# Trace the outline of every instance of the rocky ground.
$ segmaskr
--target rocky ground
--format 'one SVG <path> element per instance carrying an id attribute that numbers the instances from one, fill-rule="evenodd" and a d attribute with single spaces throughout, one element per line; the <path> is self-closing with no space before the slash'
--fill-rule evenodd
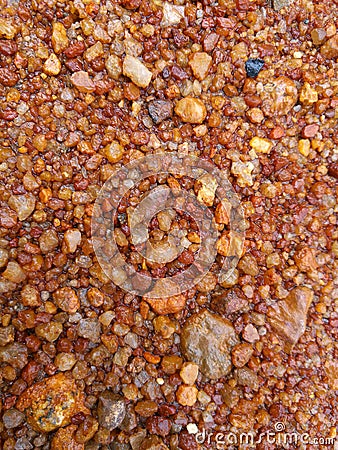
<path id="1" fill-rule="evenodd" d="M 287 431 L 319 438 L 336 438 L 338 374 L 337 350 L 338 302 L 337 269 L 338 243 L 337 219 L 338 167 L 337 139 L 338 97 L 338 7 L 336 1 L 312 0 L 227 0 L 196 2 L 149 0 L 50 0 L 34 1 L 0 0 L 0 448 L 6 450 L 100 450 L 191 450 L 215 448 L 215 442 L 198 444 L 193 434 L 200 430 L 229 433 L 273 431 L 276 422 L 284 422 Z M 228 218 L 208 182 L 197 185 L 188 177 L 155 177 L 143 181 L 119 206 L 114 237 L 120 249 L 136 269 L 160 278 L 182 272 L 193 261 L 200 244 L 198 228 L 185 212 L 168 211 L 157 215 L 150 225 L 151 238 L 160 243 L 171 229 L 184 230 L 188 247 L 170 264 L 145 262 L 130 242 L 128 208 L 136 206 L 141 196 L 158 184 L 196 193 L 213 213 L 222 236 L 217 246 L 218 255 L 207 277 L 184 294 L 155 301 L 122 291 L 110 281 L 97 262 L 91 238 L 91 220 L 94 202 L 102 186 L 115 169 L 148 153 L 186 152 L 211 162 L 227 175 L 244 207 L 246 222 L 245 248 L 233 276 L 219 284 L 217 273 L 228 251 Z M 293 445 L 301 449 L 334 448 L 330 445 Z M 254 447 L 267 450 L 280 447 L 263 441 Z M 244 444 L 226 448 L 246 448 Z"/>

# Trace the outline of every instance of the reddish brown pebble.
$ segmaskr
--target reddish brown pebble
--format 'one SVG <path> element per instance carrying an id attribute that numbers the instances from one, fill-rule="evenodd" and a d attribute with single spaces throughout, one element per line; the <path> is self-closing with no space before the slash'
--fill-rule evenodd
<path id="1" fill-rule="evenodd" d="M 306 125 L 302 130 L 302 137 L 307 138 L 311 138 L 315 137 L 315 136 L 319 130 L 319 125 L 315 124 L 309 124 L 311 125 Z"/>
<path id="2" fill-rule="evenodd" d="M 285 132 L 284 128 L 280 126 L 276 126 L 271 130 L 269 134 L 269 138 L 274 139 L 279 139 L 285 136 Z"/>
<path id="3" fill-rule="evenodd" d="M 333 177 L 337 179 L 338 179 L 338 163 L 334 163 L 330 165 L 329 164 L 328 170 L 328 174 Z"/>

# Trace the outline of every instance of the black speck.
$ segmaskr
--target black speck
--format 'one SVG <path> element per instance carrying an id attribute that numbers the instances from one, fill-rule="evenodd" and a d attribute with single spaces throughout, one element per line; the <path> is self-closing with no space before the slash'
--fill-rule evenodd
<path id="1" fill-rule="evenodd" d="M 253 78 L 257 76 L 263 67 L 264 65 L 264 61 L 260 59 L 255 59 L 251 58 L 246 61 L 245 66 L 246 72 L 248 77 Z"/>

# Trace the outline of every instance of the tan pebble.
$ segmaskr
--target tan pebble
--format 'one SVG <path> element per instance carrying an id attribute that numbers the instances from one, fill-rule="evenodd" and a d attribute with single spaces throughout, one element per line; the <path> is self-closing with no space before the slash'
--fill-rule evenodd
<path id="1" fill-rule="evenodd" d="M 3 277 L 8 280 L 14 283 L 20 283 L 24 281 L 25 281 L 26 277 L 25 273 L 20 266 L 16 261 L 9 261 L 5 270 L 2 274 Z"/>
<path id="2" fill-rule="evenodd" d="M 71 253 L 75 252 L 77 248 L 81 241 L 81 233 L 79 230 L 75 229 L 70 229 L 65 232 L 64 237 L 64 248 L 66 253 Z"/>
<path id="3" fill-rule="evenodd" d="M 30 194 L 16 195 L 11 195 L 8 201 L 8 205 L 17 213 L 19 221 L 23 221 L 27 219 L 33 212 L 35 208 L 36 201 L 34 195 L 29 193 Z"/>
<path id="4" fill-rule="evenodd" d="M 243 337 L 247 342 L 252 343 L 258 340 L 259 340 L 259 335 L 257 330 L 252 324 L 248 324 L 244 329 L 243 333 Z"/>
<path id="5" fill-rule="evenodd" d="M 246 112 L 246 114 L 247 116 L 252 123 L 261 123 L 264 119 L 264 115 L 261 110 L 262 109 L 257 108 L 253 108 Z"/>
<path id="6" fill-rule="evenodd" d="M 52 53 L 49 57 L 45 62 L 43 68 L 44 72 L 48 75 L 53 76 L 55 76 L 59 74 L 61 70 L 61 63 L 55 53 Z"/>
<path id="7" fill-rule="evenodd" d="M 63 327 L 61 323 L 51 321 L 53 322 L 48 323 L 44 323 L 36 326 L 35 328 L 35 332 L 38 337 L 47 341 L 51 343 L 57 340 L 63 330 Z"/>
<path id="8" fill-rule="evenodd" d="M 183 122 L 201 124 L 205 120 L 207 112 L 204 103 L 199 99 L 190 97 L 186 97 L 178 101 L 175 108 L 175 113 L 181 118 Z"/>
<path id="9" fill-rule="evenodd" d="M 196 387 L 192 386 L 189 386 L 183 385 L 179 387 L 177 391 L 176 396 L 178 403 L 182 405 L 183 406 L 192 406 L 196 403 L 198 391 Z"/>
<path id="10" fill-rule="evenodd" d="M 90 93 L 94 91 L 95 89 L 95 85 L 94 83 L 89 76 L 87 72 L 83 71 L 79 71 L 74 73 L 73 73 L 71 77 L 71 81 L 73 84 L 80 92 L 85 93 Z"/>
<path id="11" fill-rule="evenodd" d="M 187 363 L 184 363 L 180 372 L 180 376 L 185 384 L 189 385 L 193 385 L 197 379 L 199 368 L 197 364 L 189 362 L 185 362 Z"/>
<path id="12" fill-rule="evenodd" d="M 74 290 L 70 287 L 64 287 L 56 290 L 53 294 L 53 298 L 57 306 L 64 311 L 72 314 L 76 312 L 80 307 L 80 302 L 78 297 Z"/>
<path id="13" fill-rule="evenodd" d="M 59 352 L 55 358 L 54 363 L 57 368 L 62 372 L 67 371 L 72 369 L 76 362 L 76 358 L 74 354 L 71 353 Z"/>
<path id="14" fill-rule="evenodd" d="M 40 296 L 38 291 L 35 287 L 28 284 L 26 284 L 23 288 L 21 292 L 21 297 L 23 306 L 33 307 L 37 307 L 41 305 L 41 301 Z"/>
<path id="15" fill-rule="evenodd" d="M 206 53 L 204 52 L 195 52 L 197 53 L 193 53 L 189 61 L 189 64 L 192 70 L 194 75 L 197 79 L 201 81 L 205 79 L 210 69 L 212 62 L 212 57 Z"/>
<path id="16" fill-rule="evenodd" d="M 60 53 L 68 47 L 69 41 L 68 37 L 67 36 L 66 30 L 63 24 L 59 22 L 54 22 L 52 28 L 52 37 L 51 39 L 53 48 L 55 53 Z"/>
<path id="17" fill-rule="evenodd" d="M 338 57 L 338 34 L 329 39 L 321 48 L 320 52 L 323 57 L 327 59 L 333 59 Z"/>
<path id="18" fill-rule="evenodd" d="M 133 83 L 140 87 L 145 88 L 149 85 L 152 77 L 152 72 L 138 59 L 130 55 L 126 55 L 126 56 L 123 62 L 123 74 L 131 79 Z"/>

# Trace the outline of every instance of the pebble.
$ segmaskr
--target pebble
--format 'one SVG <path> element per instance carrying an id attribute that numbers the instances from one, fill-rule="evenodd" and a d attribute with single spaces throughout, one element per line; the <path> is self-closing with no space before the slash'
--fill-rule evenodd
<path id="1" fill-rule="evenodd" d="M 97 58 L 101 58 L 104 53 L 104 51 L 103 46 L 101 42 L 96 42 L 96 43 L 88 48 L 84 53 L 84 59 L 90 63 L 91 62 Z"/>
<path id="2" fill-rule="evenodd" d="M 171 101 L 165 100 L 154 100 L 148 103 L 148 111 L 150 116 L 156 125 L 157 124 L 158 124 L 171 117 L 172 117 L 173 113 L 173 105 Z"/>
<path id="3" fill-rule="evenodd" d="M 0 363 L 5 363 L 11 365 L 13 368 L 21 370 L 27 365 L 28 361 L 28 351 L 26 346 L 16 342 L 14 342 L 0 348 Z"/>
<path id="4" fill-rule="evenodd" d="M 164 437 L 169 435 L 171 427 L 171 421 L 168 419 L 164 417 L 160 416 L 155 416 L 153 417 L 152 417 L 147 420 L 146 427 L 150 434 L 157 435 Z"/>
<path id="5" fill-rule="evenodd" d="M 36 326 L 35 331 L 36 335 L 39 337 L 52 343 L 58 339 L 63 330 L 63 327 L 61 323 L 57 322 L 51 322 L 47 323 L 44 323 Z"/>
<path id="6" fill-rule="evenodd" d="M 222 200 L 217 206 L 215 210 L 215 219 L 216 223 L 221 224 L 225 224 L 225 225 L 229 224 L 229 220 L 232 206 L 230 202 L 225 199 L 222 199 Z"/>
<path id="7" fill-rule="evenodd" d="M 300 139 L 298 143 L 298 149 L 301 154 L 306 157 L 309 155 L 311 146 L 310 140 L 306 139 Z"/>
<path id="8" fill-rule="evenodd" d="M 196 387 L 192 386 L 180 385 L 176 393 L 176 398 L 179 404 L 183 406 L 192 406 L 196 403 L 197 399 L 198 391 Z"/>
<path id="9" fill-rule="evenodd" d="M 4 425 L 6 429 L 10 429 L 15 428 L 22 424 L 24 422 L 25 416 L 23 413 L 14 408 L 10 408 L 10 409 L 4 412 L 2 419 L 3 425 Z"/>
<path id="10" fill-rule="evenodd" d="M 175 113 L 181 118 L 183 122 L 200 124 L 205 120 L 207 112 L 206 108 L 204 104 L 200 99 L 191 97 L 187 97 L 178 101 L 175 108 Z"/>
<path id="11" fill-rule="evenodd" d="M 251 123 L 256 123 L 258 124 L 264 121 L 264 115 L 260 108 L 252 108 L 246 112 L 246 114 L 249 119 Z"/>
<path id="12" fill-rule="evenodd" d="M 53 298 L 57 307 L 70 314 L 74 314 L 80 307 L 80 302 L 78 297 L 75 291 L 70 287 L 64 287 L 56 290 L 53 294 Z"/>
<path id="13" fill-rule="evenodd" d="M 95 89 L 95 84 L 89 76 L 90 75 L 86 72 L 81 70 L 72 74 L 71 79 L 72 84 L 81 92 L 84 93 L 92 93 Z"/>
<path id="14" fill-rule="evenodd" d="M 305 331 L 308 311 L 314 296 L 313 291 L 307 287 L 299 286 L 292 290 L 285 300 L 278 301 L 269 315 L 268 319 L 274 329 L 292 348 L 298 341 L 300 337 Z"/>
<path id="15" fill-rule="evenodd" d="M 276 115 L 281 116 L 286 115 L 293 108 L 296 103 L 298 99 L 298 92 L 297 87 L 293 80 L 285 76 L 281 76 L 271 82 L 264 83 L 264 88 L 260 95 L 262 99 L 263 103 L 262 107 L 263 111 L 266 116 L 272 117 Z"/>
<path id="16" fill-rule="evenodd" d="M 265 63 L 263 62 L 265 61 L 257 58 L 250 58 L 246 61 L 245 66 L 246 72 L 248 77 L 253 78 L 257 77 L 259 73 L 262 69 Z"/>
<path id="17" fill-rule="evenodd" d="M 205 79 L 211 67 L 212 63 L 212 58 L 208 53 L 204 52 L 196 52 L 195 54 L 194 52 L 190 58 L 189 63 L 194 75 L 197 79 L 201 81 Z"/>
<path id="18" fill-rule="evenodd" d="M 151 435 L 142 441 L 141 445 L 136 449 L 139 450 L 169 450 L 169 447 L 168 447 L 164 444 L 162 439 L 158 436 L 154 435 Z"/>
<path id="19" fill-rule="evenodd" d="M 254 167 L 253 163 L 249 161 L 247 162 L 238 161 L 234 161 L 231 166 L 231 173 L 237 177 L 237 183 L 240 187 L 251 186 L 253 185 L 252 172 L 254 168 Z"/>
<path id="20" fill-rule="evenodd" d="M 94 417 L 90 416 L 86 416 L 85 421 L 81 422 L 78 428 L 75 433 L 75 436 L 76 442 L 83 444 L 91 440 L 94 436 L 98 430 L 99 426 L 98 422 Z"/>
<path id="21" fill-rule="evenodd" d="M 30 194 L 18 195 L 11 195 L 8 201 L 8 205 L 17 213 L 19 221 L 23 221 L 27 219 L 31 215 L 35 208 L 36 201 L 34 195 L 29 193 Z"/>
<path id="22" fill-rule="evenodd" d="M 200 202 L 205 204 L 207 206 L 213 206 L 215 195 L 218 185 L 217 180 L 210 174 L 205 174 L 199 178 L 195 184 L 195 191 L 197 191 L 197 198 Z"/>
<path id="23" fill-rule="evenodd" d="M 4 327 L 0 327 L 0 346 L 4 346 L 14 341 L 14 329 L 13 325 L 11 325 Z"/>
<path id="24" fill-rule="evenodd" d="M 317 124 L 309 124 L 311 125 L 307 125 L 303 128 L 301 133 L 303 138 L 311 138 L 315 137 L 315 136 L 319 130 L 319 125 Z"/>
<path id="25" fill-rule="evenodd" d="M 0 248 L 0 268 L 1 268 L 7 265 L 9 255 L 8 251 L 6 249 Z"/>
<path id="26" fill-rule="evenodd" d="M 294 260 L 298 268 L 301 272 L 315 271 L 317 269 L 318 265 L 316 259 L 316 252 L 314 249 L 305 246 L 299 249 L 297 249 L 294 255 Z"/>
<path id="27" fill-rule="evenodd" d="M 184 363 L 180 371 L 180 376 L 185 384 L 189 385 L 193 385 L 198 377 L 198 373 L 199 369 L 198 365 L 190 362 L 185 362 L 187 363 Z"/>
<path id="28" fill-rule="evenodd" d="M 81 241 L 81 233 L 79 230 L 75 229 L 70 229 L 65 232 L 64 236 L 64 240 L 65 248 L 66 253 L 74 253 L 76 250 Z"/>
<path id="29" fill-rule="evenodd" d="M 122 159 L 124 152 L 124 148 L 118 141 L 114 140 L 112 142 L 105 147 L 104 152 L 105 156 L 108 160 L 108 161 L 112 163 L 116 163 Z"/>
<path id="30" fill-rule="evenodd" d="M 3 37 L 10 40 L 14 38 L 17 34 L 20 30 L 15 26 L 14 25 L 11 19 L 6 19 L 8 18 L 1 17 L 0 20 L 0 37 Z"/>
<path id="31" fill-rule="evenodd" d="M 68 47 L 69 41 L 68 37 L 67 36 L 66 30 L 63 24 L 59 22 L 54 22 L 52 28 L 52 35 L 51 39 L 53 48 L 56 54 L 60 53 Z"/>
<path id="32" fill-rule="evenodd" d="M 237 381 L 238 385 L 242 386 L 247 387 L 253 390 L 258 390 L 259 386 L 259 379 L 256 373 L 252 370 L 246 367 L 244 367 L 237 370 L 236 370 L 235 374 L 235 378 Z"/>
<path id="33" fill-rule="evenodd" d="M 167 316 L 158 316 L 154 318 L 153 323 L 155 331 L 156 332 L 161 334 L 164 339 L 168 339 L 169 338 L 173 335 L 176 330 L 176 328 L 175 323 L 170 320 Z"/>
<path id="34" fill-rule="evenodd" d="M 318 100 L 318 94 L 316 90 L 312 88 L 310 84 L 307 82 L 305 82 L 300 92 L 300 96 L 299 98 L 301 102 L 305 105 L 312 105 L 312 104 L 317 102 Z"/>
<path id="35" fill-rule="evenodd" d="M 186 302 L 186 297 L 183 293 L 175 296 L 163 298 L 149 298 L 145 297 L 143 298 L 152 308 L 156 314 L 166 315 L 169 314 L 173 314 L 177 313 L 181 311 L 185 308 Z"/>
<path id="36" fill-rule="evenodd" d="M 9 261 L 7 265 L 6 269 L 2 274 L 3 277 L 8 280 L 14 283 L 21 283 L 26 280 L 26 275 L 25 273 L 20 266 L 16 261 Z"/>
<path id="37" fill-rule="evenodd" d="M 0 68 L 0 84 L 1 84 L 8 87 L 12 87 L 16 85 L 19 79 L 18 74 L 14 71 L 10 69 L 6 68 Z"/>
<path id="38" fill-rule="evenodd" d="M 321 47 L 320 52 L 323 57 L 327 59 L 334 59 L 338 57 L 338 34 L 336 34 L 336 35 L 327 40 L 327 42 Z"/>
<path id="39" fill-rule="evenodd" d="M 52 229 L 53 230 L 47 230 L 42 233 L 39 239 L 39 244 L 41 251 L 43 254 L 47 254 L 51 252 L 58 246 L 59 242 L 58 237 L 56 231 Z"/>
<path id="40" fill-rule="evenodd" d="M 162 358 L 161 367 L 163 371 L 167 374 L 171 375 L 175 373 L 180 369 L 181 369 L 183 361 L 182 358 L 176 355 L 167 355 Z"/>
<path id="41" fill-rule="evenodd" d="M 163 6 L 163 15 L 162 19 L 161 24 L 162 27 L 166 27 L 175 25 L 179 24 L 181 20 L 185 17 L 185 7 L 183 6 L 174 5 L 174 4 L 167 2 L 165 2 Z"/>
<path id="42" fill-rule="evenodd" d="M 72 369 L 76 362 L 76 358 L 74 354 L 70 353 L 61 352 L 56 355 L 54 362 L 55 366 L 62 372 L 67 371 Z"/>
<path id="43" fill-rule="evenodd" d="M 265 138 L 261 138 L 257 136 L 254 136 L 250 141 L 250 146 L 258 153 L 262 153 L 269 154 L 273 146 L 273 143 L 269 140 Z"/>
<path id="44" fill-rule="evenodd" d="M 315 29 L 314 28 L 311 32 L 311 38 L 314 44 L 316 45 L 320 45 L 324 43 L 326 37 L 326 33 L 325 29 L 319 28 Z"/>
<path id="45" fill-rule="evenodd" d="M 148 69 L 139 59 L 135 57 L 127 54 L 123 62 L 123 74 L 131 79 L 134 84 L 140 87 L 145 88 L 149 85 L 152 77 L 152 72 L 148 70 Z"/>
<path id="46" fill-rule="evenodd" d="M 255 277 L 259 274 L 259 268 L 255 257 L 251 254 L 247 254 L 243 256 L 238 264 L 238 268 L 242 270 L 245 274 Z"/>
<path id="47" fill-rule="evenodd" d="M 77 386 L 74 379 L 63 373 L 59 373 L 35 384 L 24 391 L 20 396 L 17 402 L 16 406 L 19 411 L 26 411 L 27 422 L 38 432 L 47 433 L 70 424 L 72 417 L 79 413 L 89 414 L 90 412 L 84 405 L 84 394 Z"/>
<path id="48" fill-rule="evenodd" d="M 0 37 L 3 37 L 7 39 L 12 39 L 18 34 L 19 30 L 13 23 L 11 19 L 3 18 L 5 17 L 0 17 Z"/>
<path id="49" fill-rule="evenodd" d="M 281 126 L 276 126 L 270 131 L 269 136 L 270 139 L 274 139 L 275 140 L 280 139 L 285 136 L 285 131 L 283 127 Z"/>
<path id="50" fill-rule="evenodd" d="M 336 360 L 327 360 L 324 365 L 326 374 L 328 378 L 329 385 L 331 389 L 337 391 L 338 389 L 338 361 Z"/>
<path id="51" fill-rule="evenodd" d="M 329 165 L 328 170 L 328 175 L 333 177 L 337 179 L 338 179 L 338 163 L 333 163 Z"/>
<path id="52" fill-rule="evenodd" d="M 82 337 L 90 340 L 91 342 L 96 343 L 100 342 L 101 330 L 101 325 L 99 321 L 95 318 L 89 318 L 85 319 L 81 319 L 79 322 L 78 327 L 78 334 Z"/>
<path id="53" fill-rule="evenodd" d="M 181 347 L 184 357 L 198 365 L 201 372 L 210 379 L 217 379 L 228 374 L 231 369 L 231 351 L 233 346 L 238 343 L 235 331 L 230 321 L 210 312 L 206 310 L 199 313 L 192 315 L 186 322 L 182 329 L 181 338 Z"/>
<path id="54" fill-rule="evenodd" d="M 43 70 L 46 74 L 51 76 L 55 76 L 59 74 L 62 66 L 60 61 L 57 56 L 53 52 L 45 62 L 43 66 Z"/>
<path id="55" fill-rule="evenodd" d="M 51 450 L 59 450 L 63 449 L 72 450 L 84 450 L 84 443 L 78 443 L 75 439 L 74 434 L 77 428 L 76 425 L 70 425 L 64 428 L 60 428 L 55 434 L 52 439 L 51 444 Z"/>
<path id="56" fill-rule="evenodd" d="M 158 406 L 156 402 L 148 400 L 144 400 L 146 401 L 139 401 L 135 407 L 135 412 L 141 416 L 142 417 L 150 417 L 154 415 L 158 410 Z"/>
<path id="57" fill-rule="evenodd" d="M 253 353 L 253 348 L 251 344 L 247 343 L 240 343 L 233 348 L 232 353 L 232 362 L 235 367 L 240 368 L 246 365 L 247 363 L 250 359 Z"/>
<path id="58" fill-rule="evenodd" d="M 248 324 L 244 329 L 242 335 L 245 340 L 250 343 L 252 343 L 259 340 L 259 335 L 257 329 L 252 324 Z"/>
<path id="59" fill-rule="evenodd" d="M 290 4 L 290 0 L 272 0 L 272 5 L 274 9 L 274 10 L 278 11 L 285 7 L 289 6 Z"/>
<path id="60" fill-rule="evenodd" d="M 115 55 L 110 55 L 107 59 L 105 63 L 105 65 L 108 75 L 113 79 L 117 81 L 122 74 L 122 63 L 121 58 Z"/>
<path id="61" fill-rule="evenodd" d="M 126 408 L 124 399 L 119 395 L 109 391 L 104 391 L 99 397 L 98 407 L 97 411 L 99 424 L 103 427 L 110 431 L 115 429 L 120 426 L 125 416 L 126 412 Z"/>

